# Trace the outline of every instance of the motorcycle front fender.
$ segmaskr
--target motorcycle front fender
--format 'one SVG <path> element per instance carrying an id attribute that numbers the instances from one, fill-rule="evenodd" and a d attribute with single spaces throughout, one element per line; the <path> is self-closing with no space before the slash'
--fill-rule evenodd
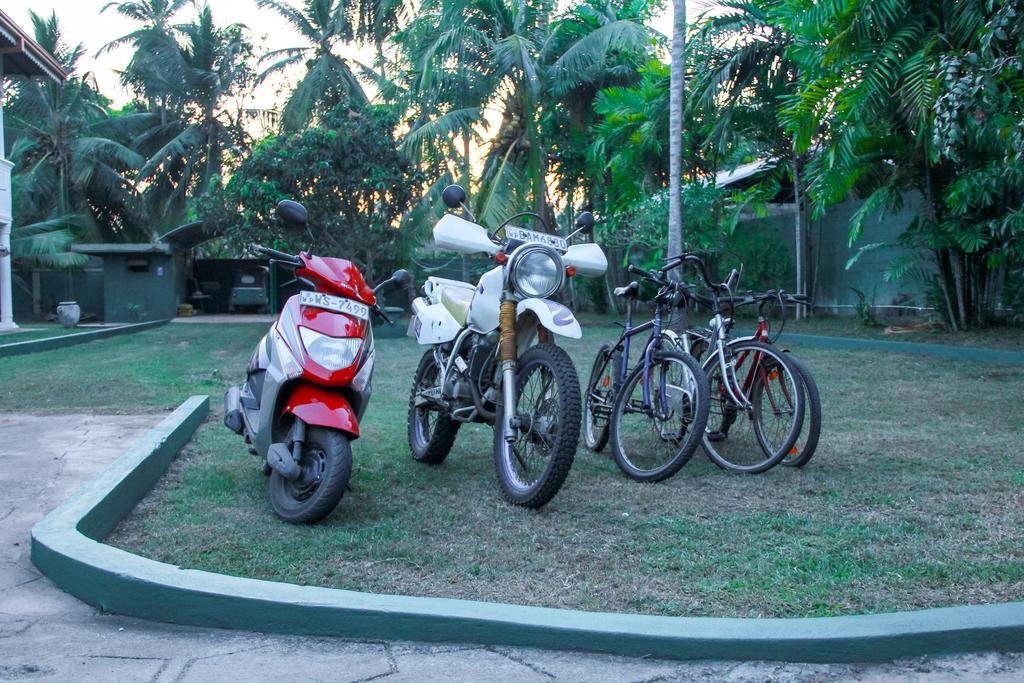
<path id="1" fill-rule="evenodd" d="M 357 415 L 347 400 L 341 394 L 308 382 L 297 382 L 291 392 L 282 411 L 286 414 L 291 414 L 301 419 L 307 424 L 335 429 L 345 432 L 353 439 L 359 438 L 359 427 Z"/>
<path id="2" fill-rule="evenodd" d="M 517 320 L 528 311 L 536 317 L 540 325 L 553 333 L 575 339 L 582 338 L 581 327 L 570 309 L 554 301 L 536 298 L 528 298 L 519 302 L 516 308 L 516 316 Z"/>

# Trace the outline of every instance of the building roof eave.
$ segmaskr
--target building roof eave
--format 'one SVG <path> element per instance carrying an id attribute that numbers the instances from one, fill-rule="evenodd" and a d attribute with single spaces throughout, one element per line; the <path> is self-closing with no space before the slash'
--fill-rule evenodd
<path id="1" fill-rule="evenodd" d="M 44 77 L 56 82 L 62 82 L 67 78 L 67 74 L 59 62 L 11 19 L 7 14 L 0 10 L 0 57 L 3 67 L 3 76 Z"/>

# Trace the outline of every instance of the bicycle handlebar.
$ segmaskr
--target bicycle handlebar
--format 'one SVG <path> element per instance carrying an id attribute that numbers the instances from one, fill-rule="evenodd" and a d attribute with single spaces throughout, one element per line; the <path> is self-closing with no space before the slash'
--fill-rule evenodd
<path id="1" fill-rule="evenodd" d="M 280 261 L 294 265 L 302 265 L 303 261 L 299 256 L 293 255 L 274 249 L 258 245 L 254 247 L 254 251 L 258 253 L 263 254 L 274 260 Z"/>
<path id="2" fill-rule="evenodd" d="M 668 263 L 658 271 L 663 273 L 673 269 L 685 263 L 692 263 L 696 265 L 701 276 L 707 286 L 712 289 L 718 291 L 730 291 L 734 287 L 739 276 L 739 272 L 733 268 L 725 283 L 715 283 L 712 279 L 706 265 L 701 257 L 695 254 L 687 253 L 670 258 Z"/>

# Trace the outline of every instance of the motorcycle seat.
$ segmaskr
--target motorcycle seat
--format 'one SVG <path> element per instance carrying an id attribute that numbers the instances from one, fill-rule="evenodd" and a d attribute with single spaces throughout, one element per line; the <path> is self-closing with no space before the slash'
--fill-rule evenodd
<path id="1" fill-rule="evenodd" d="M 471 288 L 456 286 L 443 286 L 441 290 L 441 302 L 448 311 L 458 323 L 461 326 L 465 326 L 470 306 L 475 290 Z"/>
<path id="2" fill-rule="evenodd" d="M 632 281 L 627 286 L 614 288 L 613 292 L 615 296 L 626 298 L 632 298 L 637 296 L 639 292 L 639 283 L 636 281 Z"/>

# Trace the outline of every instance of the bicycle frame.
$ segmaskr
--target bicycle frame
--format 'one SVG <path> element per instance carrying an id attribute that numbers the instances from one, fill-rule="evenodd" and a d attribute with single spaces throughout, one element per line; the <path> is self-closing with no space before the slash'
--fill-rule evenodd
<path id="1" fill-rule="evenodd" d="M 764 301 L 758 307 L 757 325 L 753 334 L 745 337 L 737 338 L 731 341 L 751 340 L 770 343 L 770 325 L 762 309 Z M 742 387 L 743 394 L 747 395 L 752 387 L 756 371 L 762 367 L 762 354 L 757 353 L 743 380 Z M 742 352 L 732 365 L 732 369 L 743 364 L 749 352 Z M 768 397 L 773 409 L 778 410 L 773 396 L 769 392 Z M 722 319 L 720 313 L 716 313 L 716 321 L 721 329 Z M 790 400 L 784 384 L 781 389 L 786 399 Z M 727 388 L 730 392 L 730 397 L 735 399 L 732 389 L 727 382 Z M 724 359 L 724 355 L 717 351 L 721 363 Z M 736 381 L 735 375 L 733 371 L 732 381 Z M 726 346 L 729 344 L 726 336 Z"/>
<path id="2" fill-rule="evenodd" d="M 653 319 L 634 327 L 632 323 L 633 319 L 634 303 L 632 298 L 626 300 L 626 319 L 623 331 L 615 348 L 621 348 L 621 357 L 617 373 L 617 386 L 621 386 L 625 382 L 629 369 L 630 338 L 647 331 L 652 330 L 644 350 L 643 361 L 643 406 L 645 410 L 652 410 L 649 378 L 654 354 L 660 346 L 662 331 L 662 319 L 661 306 L 656 307 Z M 660 379 L 659 395 L 664 402 L 666 394 L 665 378 L 663 374 Z M 666 406 L 661 406 L 663 413 Z"/>

